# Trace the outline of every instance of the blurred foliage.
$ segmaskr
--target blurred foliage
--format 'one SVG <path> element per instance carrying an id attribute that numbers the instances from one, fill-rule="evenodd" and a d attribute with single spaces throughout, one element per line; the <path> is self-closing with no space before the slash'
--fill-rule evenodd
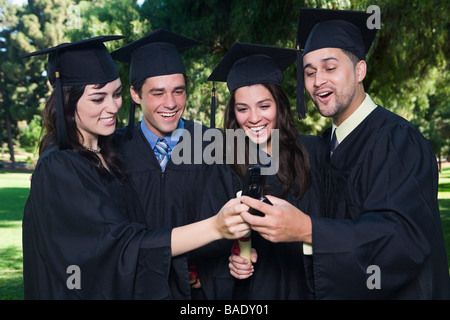
<path id="1" fill-rule="evenodd" d="M 186 51 L 182 54 L 190 80 L 188 88 L 188 102 L 184 117 L 209 125 L 211 93 L 212 85 L 207 79 L 213 68 L 236 41 L 291 48 L 295 47 L 298 14 L 301 7 L 357 10 L 366 11 L 370 5 L 377 5 L 381 11 L 381 27 L 367 57 L 368 73 L 364 83 L 366 90 L 376 102 L 408 119 L 428 138 L 432 141 L 437 155 L 449 155 L 450 129 L 450 116 L 449 59 L 450 3 L 446 0 L 415 1 L 407 0 L 356 1 L 344 0 L 249 0 L 245 1 L 231 0 L 150 0 L 144 1 L 124 0 L 104 0 L 88 1 L 66 0 L 30 0 L 22 7 L 13 5 L 10 0 L 0 0 L 0 140 L 5 143 L 8 138 L 7 126 L 9 118 L 11 137 L 16 140 L 30 133 L 18 131 L 17 122 L 22 121 L 40 123 L 44 103 L 51 89 L 47 81 L 45 71 L 46 57 L 19 59 L 20 54 L 56 45 L 62 42 L 78 40 L 99 35 L 114 34 L 124 35 L 126 39 L 107 43 L 108 49 L 113 50 L 159 28 L 163 28 L 202 41 L 203 45 Z M 297 123 L 300 132 L 310 134 L 320 134 L 331 121 L 320 116 L 308 97 L 308 118 Z M 119 126 L 126 125 L 130 99 L 127 63 L 117 63 L 123 84 L 124 105 L 120 114 L 121 122 Z M 294 112 L 296 93 L 296 69 L 294 64 L 286 71 L 283 87 L 289 97 Z M 218 106 L 215 123 L 219 126 L 223 123 L 223 113 L 228 97 L 228 91 L 224 83 L 216 83 Z"/>
<path id="2" fill-rule="evenodd" d="M 40 116 L 34 115 L 33 119 L 22 129 L 19 139 L 20 146 L 26 151 L 30 153 L 33 153 L 37 151 L 39 142 L 41 137 L 41 125 Z"/>

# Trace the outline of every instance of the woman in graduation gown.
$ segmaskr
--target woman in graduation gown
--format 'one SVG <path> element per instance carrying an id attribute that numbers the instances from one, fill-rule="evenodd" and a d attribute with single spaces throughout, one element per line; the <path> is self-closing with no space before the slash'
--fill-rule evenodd
<path id="1" fill-rule="evenodd" d="M 242 129 L 248 137 L 246 145 L 247 154 L 250 145 L 254 143 L 258 146 L 258 152 L 270 155 L 272 162 L 279 161 L 278 172 L 266 176 L 265 193 L 285 199 L 294 205 L 309 212 L 320 211 L 320 203 L 314 196 L 320 186 L 320 160 L 322 156 L 321 138 L 297 134 L 288 98 L 281 88 L 283 72 L 297 57 L 294 50 L 240 43 L 236 43 L 229 51 L 210 76 L 209 80 L 220 81 L 227 81 L 227 85 L 231 93 L 225 113 L 225 128 L 237 130 Z M 251 243 L 257 254 L 253 268 L 236 253 L 230 257 L 230 270 L 232 275 L 238 278 L 235 290 L 235 299 L 305 299 L 309 297 L 301 243 L 271 243 L 256 232 L 251 232 Z M 231 166 L 238 176 L 243 179 L 249 163 L 248 157 L 246 163 L 240 164 L 235 161 Z M 279 143 L 278 150 L 273 142 L 271 130 L 279 131 Z"/>
<path id="2" fill-rule="evenodd" d="M 172 229 L 149 230 L 142 224 L 143 216 L 122 164 L 109 145 L 109 137 L 114 133 L 117 114 L 122 104 L 121 90 L 122 86 L 117 69 L 103 42 L 123 38 L 119 36 L 102 36 L 58 46 L 29 54 L 23 57 L 49 53 L 48 73 L 50 81 L 55 88 L 46 104 L 44 112 L 44 124 L 45 134 L 40 144 L 40 157 L 32 177 L 30 193 L 24 209 L 23 226 L 23 237 L 24 291 L 25 299 L 170 299 L 168 280 L 171 258 L 223 237 L 235 238 L 249 231 L 238 215 L 238 210 L 248 208 L 232 200 L 218 215 L 197 223 Z"/>

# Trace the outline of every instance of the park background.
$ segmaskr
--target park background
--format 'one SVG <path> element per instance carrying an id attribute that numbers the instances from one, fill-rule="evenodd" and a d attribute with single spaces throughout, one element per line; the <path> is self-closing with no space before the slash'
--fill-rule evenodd
<path id="1" fill-rule="evenodd" d="M 51 91 L 45 72 L 47 60 L 45 56 L 21 59 L 19 55 L 60 44 L 100 35 L 123 35 L 126 39 L 105 43 L 110 52 L 155 30 L 161 28 L 200 40 L 202 45 L 182 53 L 189 78 L 188 101 L 184 117 L 209 125 L 212 83 L 206 81 L 214 67 L 236 41 L 295 49 L 299 11 L 301 7 L 356 10 L 365 11 L 369 8 L 379 8 L 381 13 L 380 28 L 367 58 L 368 73 L 364 83 L 365 88 L 375 102 L 409 120 L 432 142 L 440 170 L 439 200 L 448 256 L 450 244 L 450 170 L 446 161 L 450 154 L 450 88 L 447 84 L 450 77 L 450 44 L 448 37 L 450 30 L 450 2 L 446 0 L 401 1 L 395 0 L 365 0 L 361 1 L 339 0 L 324 1 L 318 0 L 167 0 L 163 1 L 107 0 L 86 1 L 66 0 L 32 0 L 26 1 L 0 0 L 0 268 L 0 299 L 23 299 L 21 232 L 22 211 L 29 191 L 29 178 L 37 157 L 37 144 L 41 136 L 42 114 L 45 101 Z M 299 132 L 307 134 L 320 134 L 331 122 L 320 115 L 307 97 L 308 118 L 296 123 Z M 123 94 L 124 104 L 119 114 L 118 128 L 126 125 L 130 99 L 127 63 L 117 63 L 124 87 Z M 296 71 L 295 64 L 286 71 L 283 87 L 289 98 L 294 111 L 296 92 Z M 221 127 L 228 92 L 224 83 L 216 83 L 218 104 L 216 115 L 216 126 Z M 137 111 L 136 120 L 142 115 Z"/>

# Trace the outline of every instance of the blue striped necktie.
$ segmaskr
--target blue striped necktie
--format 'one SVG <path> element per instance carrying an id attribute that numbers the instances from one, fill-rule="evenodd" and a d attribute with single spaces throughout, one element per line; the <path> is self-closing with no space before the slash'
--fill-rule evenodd
<path id="1" fill-rule="evenodd" d="M 162 171 L 164 171 L 169 159 L 168 148 L 169 150 L 168 144 L 163 140 L 165 139 L 159 139 L 156 144 L 155 147 L 155 148 L 157 152 L 157 157 L 161 167 Z"/>
<path id="2" fill-rule="evenodd" d="M 334 130 L 333 133 L 332 140 L 331 138 L 330 145 L 330 157 L 332 157 L 332 156 L 334 152 L 334 151 L 339 144 L 337 140 L 336 134 L 336 130 Z"/>

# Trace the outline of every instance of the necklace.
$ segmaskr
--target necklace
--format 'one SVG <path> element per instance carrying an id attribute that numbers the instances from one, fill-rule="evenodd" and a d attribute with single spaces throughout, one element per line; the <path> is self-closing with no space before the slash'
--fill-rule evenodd
<path id="1" fill-rule="evenodd" d="M 94 149 L 84 146 L 85 149 L 89 151 L 97 154 L 101 152 L 101 148 L 99 146 L 98 149 Z"/>

